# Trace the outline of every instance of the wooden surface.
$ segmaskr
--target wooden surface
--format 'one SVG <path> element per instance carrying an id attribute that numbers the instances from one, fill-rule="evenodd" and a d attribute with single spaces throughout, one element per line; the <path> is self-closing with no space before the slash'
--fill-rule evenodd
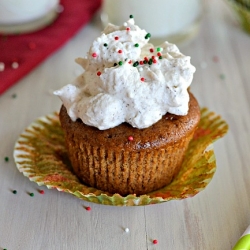
<path id="1" fill-rule="evenodd" d="M 244 33 L 234 21 L 227 7 L 223 2 L 214 0 L 208 2 L 200 31 L 194 39 L 181 45 L 182 53 L 192 56 L 192 62 L 197 68 L 191 90 L 196 96 L 201 106 L 205 106 L 219 114 L 229 123 L 230 129 L 226 137 L 216 142 L 214 146 L 217 162 L 217 171 L 208 187 L 196 196 L 182 201 L 172 201 L 158 205 L 152 205 L 141 207 L 114 207 L 88 203 L 78 199 L 71 195 L 42 187 L 44 195 L 39 194 L 37 184 L 30 181 L 17 170 L 12 157 L 14 144 L 20 133 L 36 118 L 59 110 L 60 100 L 51 94 L 52 91 L 72 81 L 81 70 L 79 66 L 74 63 L 74 59 L 79 56 L 84 56 L 92 40 L 100 33 L 100 29 L 92 23 L 85 27 L 70 42 L 0 97 L 0 248 L 11 250 L 30 250 L 39 249 L 62 250 L 66 249 L 109 250 L 127 249 L 136 250 L 155 249 L 186 250 L 230 250 L 250 223 L 250 118 L 249 114 L 250 102 L 250 36 Z M 152 243 L 153 239 L 159 240 L 157 246 Z M 85 206 L 91 206 L 91 211 L 86 211 Z M 125 233 L 124 228 L 129 228 L 130 232 Z M 29 196 L 30 191 L 34 193 L 34 197 Z M 5 157 L 9 157 L 9 161 L 5 162 Z M 11 192 L 17 189 L 17 195 Z M 218 60 L 213 60 L 215 55 Z"/>

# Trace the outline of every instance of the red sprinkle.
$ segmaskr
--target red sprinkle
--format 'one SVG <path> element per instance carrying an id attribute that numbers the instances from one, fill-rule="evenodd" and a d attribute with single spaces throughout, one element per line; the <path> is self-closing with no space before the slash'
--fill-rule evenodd
<path id="1" fill-rule="evenodd" d="M 144 79 L 142 76 L 141 81 L 145 81 L 145 77 Z"/>
<path id="2" fill-rule="evenodd" d="M 218 56 L 214 56 L 213 59 L 214 62 L 218 62 L 219 60 Z"/>
<path id="3" fill-rule="evenodd" d="M 133 141 L 134 137 L 133 139 L 133 136 L 129 136 L 128 139 L 129 141 Z"/>
<path id="4" fill-rule="evenodd" d="M 97 57 L 97 54 L 96 53 L 92 53 L 92 57 Z"/>
<path id="5" fill-rule="evenodd" d="M 131 64 L 132 62 L 132 60 L 131 60 L 127 63 Z"/>
<path id="6" fill-rule="evenodd" d="M 146 57 L 144 57 L 144 60 L 148 62 L 148 58 Z"/>
<path id="7" fill-rule="evenodd" d="M 39 190 L 40 195 L 41 194 L 44 194 L 45 193 L 44 190 Z"/>
<path id="8" fill-rule="evenodd" d="M 157 63 L 157 60 L 155 59 L 153 59 L 153 63 Z"/>
<path id="9" fill-rule="evenodd" d="M 122 50 L 118 50 L 118 53 L 122 53 Z"/>
<path id="10" fill-rule="evenodd" d="M 157 54 L 158 56 L 162 56 L 162 55 L 159 51 Z"/>
<path id="11" fill-rule="evenodd" d="M 150 52 L 153 53 L 154 51 L 154 49 L 152 48 L 150 48 Z"/>
<path id="12" fill-rule="evenodd" d="M 117 36 L 116 35 L 115 40 L 119 40 L 119 37 Z"/>
<path id="13" fill-rule="evenodd" d="M 89 207 L 86 207 L 86 210 L 89 211 L 91 210 L 91 207 L 87 206 Z"/>
<path id="14" fill-rule="evenodd" d="M 153 59 L 155 59 L 155 56 L 150 57 Z"/>
<path id="15" fill-rule="evenodd" d="M 141 66 L 142 65 L 145 63 L 142 61 L 139 62 Z"/>
<path id="16" fill-rule="evenodd" d="M 154 239 L 153 242 L 153 244 L 157 244 L 158 242 L 158 240 Z"/>
<path id="17" fill-rule="evenodd" d="M 128 27 L 125 29 L 128 31 L 130 31 L 130 28 Z"/>
<path id="18" fill-rule="evenodd" d="M 99 70 L 97 73 L 97 76 L 100 76 L 102 74 Z"/>

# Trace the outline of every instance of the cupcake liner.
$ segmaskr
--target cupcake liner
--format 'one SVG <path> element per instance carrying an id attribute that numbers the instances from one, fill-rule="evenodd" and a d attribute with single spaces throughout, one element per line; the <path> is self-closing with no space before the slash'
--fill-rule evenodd
<path id="1" fill-rule="evenodd" d="M 250 34 L 250 0 L 227 0 L 227 1 L 235 13 L 237 18 L 243 29 L 245 31 Z"/>
<path id="2" fill-rule="evenodd" d="M 175 199 L 182 199 L 194 196 L 205 188 L 211 180 L 216 169 L 216 163 L 212 143 L 222 137 L 227 133 L 228 127 L 227 123 L 219 116 L 205 108 L 201 109 L 201 119 L 198 128 L 188 148 L 181 169 L 179 173 L 170 184 L 156 191 L 138 196 L 131 194 L 125 197 L 118 194 L 111 194 L 85 185 L 81 183 L 73 171 L 68 158 L 66 148 L 64 142 L 64 135 L 60 125 L 58 113 L 54 113 L 40 118 L 35 121 L 27 127 L 25 131 L 19 136 L 14 148 L 14 157 L 18 170 L 31 181 L 36 182 L 39 186 L 44 185 L 50 189 L 52 188 L 72 194 L 81 199 L 100 204 L 119 206 L 129 206 L 146 205 L 160 203 Z"/>

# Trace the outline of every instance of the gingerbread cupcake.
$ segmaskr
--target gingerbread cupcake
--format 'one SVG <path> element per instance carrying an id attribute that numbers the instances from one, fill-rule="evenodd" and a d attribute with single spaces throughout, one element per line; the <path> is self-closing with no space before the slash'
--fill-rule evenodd
<path id="1" fill-rule="evenodd" d="M 72 83 L 55 92 L 61 99 L 63 103 L 60 113 L 60 121 L 65 134 L 65 140 L 70 160 L 75 173 L 85 184 L 112 193 L 118 193 L 122 195 L 133 194 L 144 194 L 158 189 L 170 183 L 179 170 L 188 145 L 193 136 L 200 118 L 200 111 L 198 103 L 188 89 L 192 81 L 195 69 L 190 63 L 190 57 L 183 55 L 175 45 L 166 42 L 156 47 L 148 43 L 151 35 L 134 24 L 134 19 L 130 18 L 123 26 L 108 25 L 100 36 L 94 41 L 85 58 L 80 58 L 76 61 L 83 66 L 84 72 Z"/>

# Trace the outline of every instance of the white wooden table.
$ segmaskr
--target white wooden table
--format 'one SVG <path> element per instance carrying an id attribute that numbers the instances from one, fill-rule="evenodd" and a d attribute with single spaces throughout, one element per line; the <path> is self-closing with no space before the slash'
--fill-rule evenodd
<path id="1" fill-rule="evenodd" d="M 69 43 L 48 59 L 0 97 L 0 249 L 21 250 L 49 249 L 54 250 L 118 250 L 122 249 L 141 250 L 151 249 L 188 250 L 230 250 L 250 223 L 250 77 L 250 36 L 241 31 L 232 18 L 229 11 L 223 2 L 212 0 L 207 3 L 207 8 L 199 34 L 191 42 L 181 45 L 182 53 L 192 56 L 192 62 L 197 68 L 191 90 L 196 96 L 201 106 L 205 106 L 219 114 L 229 123 L 230 129 L 227 135 L 214 144 L 217 161 L 217 170 L 211 182 L 206 189 L 194 197 L 179 201 L 172 201 L 158 205 L 135 207 L 119 207 L 100 205 L 80 200 L 71 195 L 45 188 L 45 195 L 39 194 L 37 184 L 30 181 L 17 170 L 12 156 L 14 144 L 20 133 L 36 118 L 58 110 L 62 102 L 50 92 L 72 81 L 81 69 L 73 60 L 79 56 L 84 56 L 91 42 L 101 31 L 92 23 L 83 28 Z M 91 206 L 91 211 L 86 211 L 85 206 Z M 152 239 L 157 239 L 159 244 L 153 244 Z M 130 229 L 129 233 L 124 232 L 125 227 Z M 36 196 L 29 196 L 32 191 Z M 6 163 L 5 157 L 10 157 Z M 16 195 L 11 192 L 17 190 Z"/>

